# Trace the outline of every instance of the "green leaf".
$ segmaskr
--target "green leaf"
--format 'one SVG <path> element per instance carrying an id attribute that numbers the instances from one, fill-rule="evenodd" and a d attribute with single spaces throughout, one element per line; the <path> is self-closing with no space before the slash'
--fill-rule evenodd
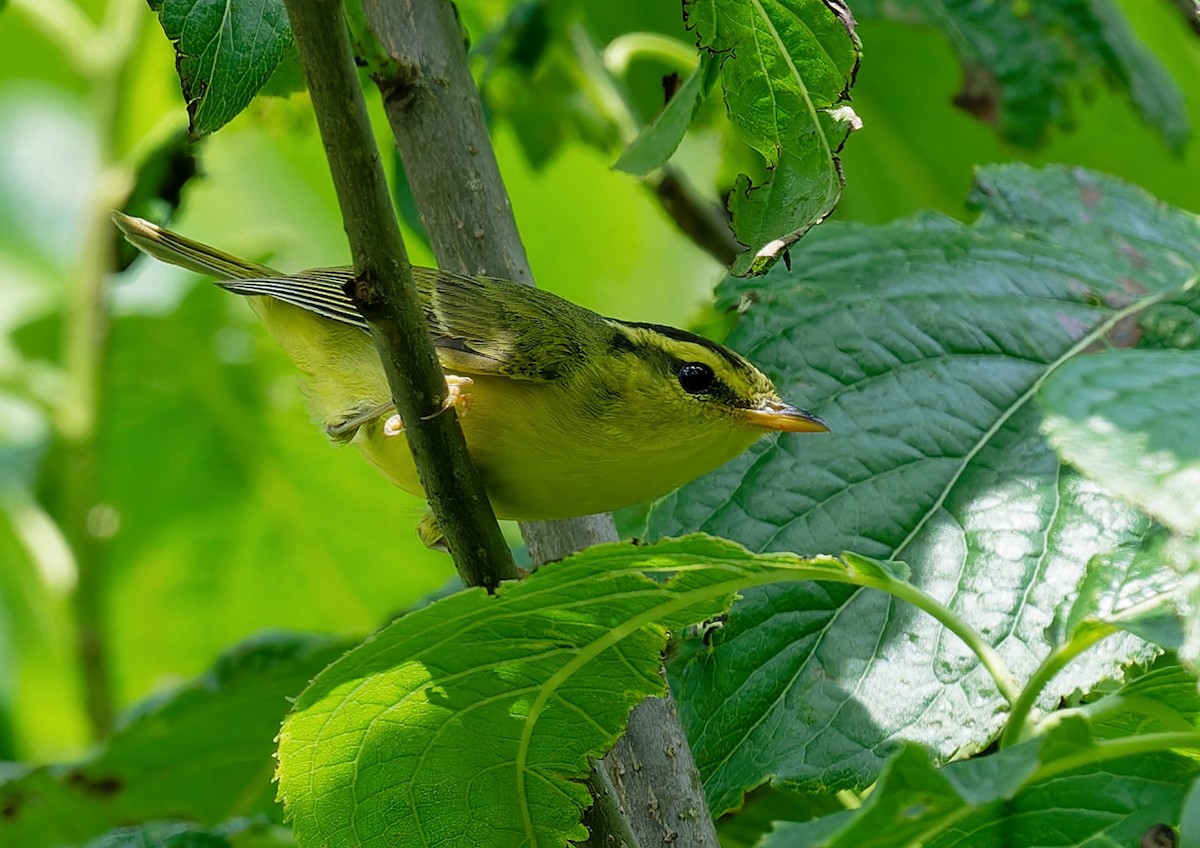
<path id="1" fill-rule="evenodd" d="M 711 65 L 710 54 L 702 54 L 700 64 L 670 99 L 661 113 L 641 133 L 622 154 L 613 167 L 618 170 L 637 175 L 644 175 L 665 165 L 680 144 L 702 99 L 704 81 Z"/>
<path id="2" fill-rule="evenodd" d="M 158 821 L 118 829 L 88 842 L 85 848 L 291 848 L 296 844 L 289 830 L 260 820 L 239 819 L 216 828 L 203 828 L 188 822 Z"/>
<path id="3" fill-rule="evenodd" d="M 1078 717 L 1063 721 L 1044 736 L 993 754 L 934 769 L 926 752 L 908 744 L 893 757 L 862 809 L 804 823 L 783 823 L 761 844 L 761 848 L 900 848 L 917 845 L 927 848 L 989 848 L 1015 844 L 1067 848 L 1097 845 L 1136 845 L 1149 828 L 1176 819 L 1187 783 L 1200 773 L 1200 760 L 1154 748 L 1153 736 L 1140 737 L 1147 750 L 1126 756 L 1107 744 L 1102 734 L 1094 736 L 1085 721 Z"/>
<path id="4" fill-rule="evenodd" d="M 765 183 L 755 186 L 747 175 L 738 177 L 730 203 L 735 234 L 750 249 L 735 262 L 734 273 L 762 273 L 808 230 L 831 212 L 842 194 L 842 179 L 836 155 L 857 119 L 845 103 L 861 55 L 851 12 L 838 0 L 684 0 L 684 14 L 688 28 L 696 34 L 698 47 L 719 58 L 729 117 L 744 140 L 764 157 L 769 173 Z"/>
<path id="5" fill-rule="evenodd" d="M 790 555 L 756 557 L 723 540 L 695 536 L 651 546 L 605 545 L 542 569 L 520 584 L 502 586 L 495 598 L 478 589 L 461 592 L 398 620 L 323 672 L 301 696 L 280 733 L 279 790 L 302 846 L 326 845 L 350 838 L 354 844 L 425 845 L 554 845 L 587 837 L 578 820 L 591 797 L 581 783 L 588 774 L 588 758 L 601 756 L 623 730 L 631 707 L 665 688 L 659 671 L 667 633 L 722 613 L 740 588 L 777 579 L 853 579 L 853 573 L 833 559 L 802 560 Z"/>
<path id="6" fill-rule="evenodd" d="M 954 103 L 984 121 L 995 124 L 1006 139 L 1031 148 L 1044 143 L 1051 127 L 1070 125 L 1077 89 L 1090 87 L 1097 76 L 1126 95 L 1141 115 L 1176 153 L 1181 152 L 1191 133 L 1184 96 L 1176 82 L 1138 38 L 1118 7 L 1109 0 L 1046 0 L 1034 3 L 979 3 L 972 0 L 859 0 L 853 7 L 859 17 L 886 17 L 941 29 L 964 67 L 964 83 Z"/>
<path id="7" fill-rule="evenodd" d="M 149 0 L 150 8 L 157 13 L 165 35 L 173 43 L 177 58 L 176 64 L 193 134 L 203 135 L 220 128 L 244 109 L 259 90 L 274 74 L 291 45 L 291 30 L 282 0 Z"/>
<path id="8" fill-rule="evenodd" d="M 1038 396 L 1046 413 L 1044 429 L 1051 443 L 1067 463 L 1183 534 L 1200 532 L 1200 442 L 1195 437 L 1194 423 L 1200 418 L 1200 352 L 1123 350 L 1085 357 L 1069 363 L 1044 384 Z"/>
<path id="9" fill-rule="evenodd" d="M 1180 819 L 1180 839 L 1177 848 L 1200 848 L 1200 778 L 1196 778 L 1193 782 L 1185 798 Z"/>
<path id="10" fill-rule="evenodd" d="M 1157 527 L 1144 538 L 1091 558 L 1076 596 L 1065 604 L 1065 633 L 1061 634 L 1060 641 L 1072 639 L 1090 623 L 1098 621 L 1115 626 L 1167 648 L 1179 648 L 1183 638 L 1179 617 L 1182 611 L 1188 608 L 1181 571 L 1173 566 L 1169 537 Z"/>
<path id="11" fill-rule="evenodd" d="M 172 693 L 146 701 L 125 717 L 124 723 L 96 755 L 78 764 L 30 769 L 0 784 L 0 844 L 27 846 L 77 844 L 124 823 L 167 817 L 184 817 L 213 826 L 233 816 L 265 813 L 278 817 L 271 784 L 273 741 L 292 696 L 346 647 L 344 643 L 323 637 L 288 634 L 266 634 L 228 650 L 208 674 Z"/>
<path id="12" fill-rule="evenodd" d="M 242 302 L 203 281 L 165 314 L 123 314 L 114 319 L 104 384 L 100 444 L 103 497 L 120 524 L 106 544 L 106 556 L 121 567 L 108 602 L 117 627 L 110 636 L 116 671 L 126 699 L 141 695 L 165 674 L 197 673 L 225 646 L 263 628 L 282 624 L 292 629 L 366 632 L 422 593 L 440 586 L 453 571 L 446 556 L 424 549 L 413 532 L 421 504 L 382 479 L 353 449 L 336 450 L 311 420 L 298 387 L 296 368 L 266 335 Z M 148 263 L 132 267 L 133 283 L 155 295 L 181 282 L 172 270 Z M 172 626 L 167 628 L 146 609 L 171 609 Z"/>
<path id="13" fill-rule="evenodd" d="M 1014 675 L 1023 681 L 1055 646 L 1054 620 L 1064 599 L 1072 599 L 1092 557 L 1146 537 L 1146 517 L 1061 463 L 1042 435 L 1034 396 L 1045 377 L 1195 274 L 1200 253 L 1200 223 L 1122 184 L 1080 171 L 1008 166 L 981 170 L 976 196 L 985 213 L 972 228 L 930 215 L 879 227 L 824 226 L 806 238 L 789 274 L 779 267 L 765 280 L 727 279 L 718 292 L 724 305 L 742 309 L 728 343 L 765 368 L 788 399 L 821 415 L 833 428 L 830 436 L 786 436 L 761 442 L 744 456 L 659 502 L 650 516 L 650 537 L 702 530 L 738 540 L 754 550 L 842 551 L 907 562 L 915 584 L 954 611 L 996 648 Z M 938 760 L 984 747 L 1001 725 L 1004 706 L 990 678 L 961 644 L 933 621 L 886 597 L 841 586 L 788 584 L 747 592 L 714 640 L 714 648 L 675 669 L 672 683 L 715 813 L 735 807 L 744 791 L 769 780 L 797 789 L 862 786 L 876 779 L 889 752 L 903 740 L 925 744 Z M 1044 706 L 1078 688 L 1085 691 L 1145 650 L 1133 636 L 1113 636 L 1058 676 L 1044 695 Z"/>

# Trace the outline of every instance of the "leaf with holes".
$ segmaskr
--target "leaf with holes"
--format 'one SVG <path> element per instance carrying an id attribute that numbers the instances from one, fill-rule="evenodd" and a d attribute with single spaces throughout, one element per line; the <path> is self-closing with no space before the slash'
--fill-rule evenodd
<path id="1" fill-rule="evenodd" d="M 173 43 L 176 53 L 176 64 L 194 135 L 202 135 L 218 129 L 242 111 L 271 77 L 288 54 L 293 39 L 283 0 L 239 0 L 235 4 L 224 0 L 149 0 L 151 9 L 157 13 L 165 35 Z"/>
<path id="2" fill-rule="evenodd" d="M 1074 595 L 1092 557 L 1146 537 L 1148 519 L 1095 483 L 1062 465 L 1041 433 L 1036 391 L 1053 373 L 1106 337 L 1121 345 L 1137 341 L 1137 319 L 1150 304 L 1184 288 L 1200 261 L 1200 222 L 1119 182 L 1077 170 L 1007 166 L 981 170 L 974 197 L 983 213 L 974 227 L 928 215 L 880 227 L 829 225 L 812 234 L 795 254 L 791 273 L 777 267 L 765 280 L 727 279 L 718 292 L 723 303 L 743 310 L 728 342 L 768 371 L 789 400 L 819 413 L 833 428 L 829 436 L 785 436 L 760 443 L 743 457 L 659 502 L 650 518 L 651 536 L 702 530 L 734 538 L 755 550 L 791 550 L 809 554 L 849 549 L 910 564 L 914 581 L 992 642 L 1017 678 L 1025 679 L 1049 652 L 1062 601 Z M 862 786 L 876 779 L 890 751 L 905 740 L 926 744 L 939 759 L 981 748 L 997 733 L 1005 705 L 977 661 L 933 621 L 883 596 L 842 586 L 789 584 L 748 592 L 708 650 L 675 670 L 673 685 L 715 813 L 737 806 L 744 791 L 771 779 L 796 788 Z M 1091 686 L 1144 648 L 1132 635 L 1114 636 L 1056 678 L 1046 701 Z"/>
<path id="3" fill-rule="evenodd" d="M 738 590 L 775 580 L 829 579 L 874 581 L 874 574 L 829 558 L 802 560 L 791 555 L 755 556 L 730 543 L 706 537 L 690 537 L 649 546 L 605 545 L 543 568 L 522 583 L 502 586 L 495 598 L 478 589 L 461 592 L 396 621 L 324 671 L 300 697 L 279 736 L 279 790 L 302 846 L 342 844 L 405 846 L 485 845 L 490 847 L 556 845 L 588 836 L 578 820 L 592 799 L 582 783 L 588 773 L 588 757 L 600 757 L 623 731 L 631 707 L 665 688 L 659 672 L 667 632 L 722 614 Z"/>
<path id="4" fill-rule="evenodd" d="M 841 0 L 684 0 L 684 14 L 688 28 L 695 33 L 698 46 L 719 60 L 729 117 L 743 139 L 763 156 L 769 173 L 760 186 L 744 175 L 738 177 L 730 203 L 735 233 L 749 249 L 734 264 L 735 273 L 762 273 L 796 241 L 831 212 L 841 196 L 842 180 L 837 154 L 850 130 L 859 122 L 845 102 L 858 65 L 860 50 L 851 13 Z"/>

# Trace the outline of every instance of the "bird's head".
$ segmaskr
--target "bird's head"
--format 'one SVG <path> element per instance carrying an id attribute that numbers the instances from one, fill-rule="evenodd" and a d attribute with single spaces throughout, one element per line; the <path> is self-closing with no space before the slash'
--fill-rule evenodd
<path id="1" fill-rule="evenodd" d="M 616 357 L 617 373 L 625 375 L 621 391 L 635 401 L 643 419 L 656 418 L 680 437 L 698 439 L 702 433 L 728 433 L 733 441 L 744 441 L 743 447 L 767 432 L 827 432 L 829 428 L 819 417 L 784 401 L 769 378 L 742 356 L 719 344 L 692 333 L 665 326 L 609 320 L 608 350 Z"/>

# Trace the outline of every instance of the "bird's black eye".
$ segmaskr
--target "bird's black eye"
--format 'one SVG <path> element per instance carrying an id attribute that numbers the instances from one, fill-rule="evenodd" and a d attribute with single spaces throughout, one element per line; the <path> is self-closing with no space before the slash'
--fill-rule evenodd
<path id="1" fill-rule="evenodd" d="M 680 385 L 687 393 L 696 394 L 707 391 L 712 385 L 714 378 L 714 373 L 707 364 L 693 362 L 682 365 L 677 374 Z"/>

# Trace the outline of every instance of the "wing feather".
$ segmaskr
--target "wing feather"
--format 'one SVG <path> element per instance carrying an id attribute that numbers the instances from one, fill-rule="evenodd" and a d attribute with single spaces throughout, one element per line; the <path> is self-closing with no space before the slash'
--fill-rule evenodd
<path id="1" fill-rule="evenodd" d="M 443 364 L 457 373 L 498 376 L 543 382 L 561 379 L 581 364 L 588 342 L 604 324 L 600 316 L 544 291 L 498 279 L 454 274 L 415 266 L 413 270 L 429 331 Z M 343 288 L 353 275 L 350 268 L 319 268 L 288 276 L 222 280 L 217 285 L 237 294 L 269 297 L 365 331 L 367 326 Z"/>

